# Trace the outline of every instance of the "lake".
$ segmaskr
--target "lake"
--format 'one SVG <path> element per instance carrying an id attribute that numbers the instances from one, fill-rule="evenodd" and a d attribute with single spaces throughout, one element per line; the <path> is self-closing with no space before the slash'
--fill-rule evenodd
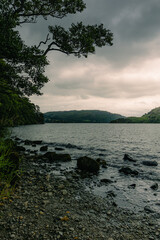
<path id="1" fill-rule="evenodd" d="M 101 169 L 99 175 L 94 177 L 89 183 L 89 188 L 86 181 L 86 188 L 91 189 L 96 194 L 107 197 L 108 192 L 115 192 L 115 201 L 119 206 L 134 209 L 140 211 L 146 206 L 152 209 L 152 210 L 160 213 L 160 135 L 160 124 L 77 124 L 63 124 L 49 123 L 51 124 L 21 126 L 13 128 L 12 135 L 16 136 L 24 140 L 26 139 L 33 140 L 43 140 L 44 144 L 48 144 L 49 150 L 54 151 L 54 148 L 58 146 L 64 148 L 63 153 L 69 153 L 73 159 L 72 163 L 65 164 L 61 166 L 62 168 L 73 169 L 76 167 L 76 158 L 86 155 L 95 159 L 100 158 L 106 160 L 108 168 L 106 169 Z M 135 177 L 120 174 L 118 170 L 124 166 L 126 166 L 138 171 L 139 175 Z M 125 153 L 129 154 L 133 159 L 137 160 L 135 163 L 122 160 Z M 146 161 L 156 161 L 159 166 L 144 166 L 141 162 Z M 99 184 L 100 180 L 105 178 L 112 179 L 112 183 L 106 186 L 106 185 Z M 150 188 L 154 183 L 158 183 L 159 187 L 156 191 Z M 128 187 L 133 184 L 136 185 L 135 189 Z M 40 148 L 37 145 L 37 150 Z"/>

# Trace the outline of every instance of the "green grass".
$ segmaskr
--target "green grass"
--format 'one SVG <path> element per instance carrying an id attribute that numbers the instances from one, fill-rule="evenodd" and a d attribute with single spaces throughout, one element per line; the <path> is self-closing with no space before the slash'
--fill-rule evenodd
<path id="1" fill-rule="evenodd" d="M 14 190 L 21 173 L 21 172 L 19 169 L 19 164 L 21 159 L 19 155 L 16 150 L 16 146 L 14 142 L 10 139 L 6 139 L 2 138 L 0 140 L 0 198 L 7 197 L 9 197 Z"/>

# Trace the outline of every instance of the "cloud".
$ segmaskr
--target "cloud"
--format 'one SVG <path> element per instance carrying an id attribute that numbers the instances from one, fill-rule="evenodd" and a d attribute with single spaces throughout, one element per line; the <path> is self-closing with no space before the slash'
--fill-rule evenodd
<path id="1" fill-rule="evenodd" d="M 159 54 L 160 36 L 159 28 L 160 16 L 160 7 L 159 0 L 136 0 L 132 1 L 124 0 L 103 0 L 99 1 L 95 0 L 86 0 L 87 8 L 83 13 L 69 16 L 62 21 L 50 19 L 47 22 L 41 19 L 38 24 L 26 25 L 21 29 L 21 34 L 28 45 L 37 43 L 41 40 L 44 40 L 47 33 L 47 26 L 60 23 L 66 28 L 73 22 L 82 21 L 86 24 L 104 23 L 105 27 L 110 29 L 114 34 L 114 45 L 111 47 L 105 47 L 96 50 L 96 54 L 91 56 L 87 59 L 82 58 L 78 59 L 72 56 L 68 57 L 60 53 L 54 52 L 49 54 L 50 65 L 46 69 L 46 73 L 50 81 L 42 90 L 45 96 L 39 97 L 32 97 L 33 101 L 41 106 L 42 111 L 55 110 L 86 109 L 100 109 L 120 113 L 126 115 L 141 115 L 152 108 L 159 106 L 160 94 L 159 95 L 160 83 L 160 74 L 159 70 L 160 62 Z"/>

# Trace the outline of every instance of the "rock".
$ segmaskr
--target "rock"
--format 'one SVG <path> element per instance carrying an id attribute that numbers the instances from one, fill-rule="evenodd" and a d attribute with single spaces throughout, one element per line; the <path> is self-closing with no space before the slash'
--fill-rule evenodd
<path id="1" fill-rule="evenodd" d="M 99 156 L 105 156 L 105 154 L 101 153 L 100 152 Z"/>
<path id="2" fill-rule="evenodd" d="M 109 179 L 102 179 L 100 180 L 102 184 L 103 183 L 108 184 L 113 183 L 113 181 Z"/>
<path id="3" fill-rule="evenodd" d="M 147 213 L 154 213 L 154 209 L 153 211 L 149 206 L 145 206 L 144 209 Z"/>
<path id="4" fill-rule="evenodd" d="M 142 164 L 146 166 L 158 166 L 158 163 L 155 161 L 143 161 Z"/>
<path id="5" fill-rule="evenodd" d="M 57 161 L 66 162 L 71 161 L 71 156 L 68 154 L 55 154 L 55 161 Z"/>
<path id="6" fill-rule="evenodd" d="M 42 144 L 42 140 L 36 140 L 31 142 L 34 144 L 35 144 L 39 145 Z"/>
<path id="7" fill-rule="evenodd" d="M 47 151 L 48 150 L 48 146 L 46 145 L 47 146 L 42 146 L 40 149 L 40 151 Z"/>
<path id="8" fill-rule="evenodd" d="M 54 162 L 55 158 L 56 153 L 54 152 L 47 152 L 42 156 L 46 159 L 47 159 L 52 162 L 53 160 Z"/>
<path id="9" fill-rule="evenodd" d="M 132 184 L 127 187 L 130 189 L 135 189 L 136 188 L 136 184 Z"/>
<path id="10" fill-rule="evenodd" d="M 156 183 L 154 183 L 150 188 L 154 190 L 158 190 L 158 184 Z"/>
<path id="11" fill-rule="evenodd" d="M 111 191 L 106 192 L 107 196 L 112 197 L 116 197 L 116 193 L 115 195 L 114 191 L 111 190 Z"/>
<path id="12" fill-rule="evenodd" d="M 84 171 L 93 172 L 98 172 L 99 170 L 99 166 L 98 162 L 91 158 L 85 156 L 83 157 L 79 157 L 81 158 L 77 159 L 77 166 L 80 170 Z"/>
<path id="13" fill-rule="evenodd" d="M 53 193 L 52 192 L 48 192 L 48 196 L 51 197 L 53 196 Z"/>
<path id="14" fill-rule="evenodd" d="M 43 157 L 44 157 L 50 161 L 52 162 L 55 161 L 59 161 L 64 162 L 71 161 L 71 156 L 68 154 L 57 154 L 54 152 L 48 152 L 44 154 Z"/>
<path id="15" fill-rule="evenodd" d="M 99 158 L 95 161 L 97 161 L 99 165 L 105 168 L 107 168 L 107 164 L 106 161 L 100 158 Z"/>
<path id="16" fill-rule="evenodd" d="M 66 145 L 66 148 L 74 148 L 74 145 L 73 145 L 69 143 Z"/>
<path id="17" fill-rule="evenodd" d="M 15 234 L 11 234 L 10 236 L 11 238 L 15 238 L 17 236 Z"/>
<path id="18" fill-rule="evenodd" d="M 136 162 L 136 160 L 132 158 L 132 157 L 127 154 L 124 154 L 123 160 L 125 161 Z"/>
<path id="19" fill-rule="evenodd" d="M 15 137 L 15 141 L 20 141 L 21 139 L 17 137 Z"/>
<path id="20" fill-rule="evenodd" d="M 63 189 L 65 190 L 62 190 L 62 193 L 64 196 L 68 194 L 67 190 Z"/>
<path id="21" fill-rule="evenodd" d="M 62 184 L 61 183 L 58 187 L 58 189 L 64 189 L 66 187 Z"/>
<path id="22" fill-rule="evenodd" d="M 30 153 L 35 154 L 37 153 L 37 150 L 31 150 Z"/>
<path id="23" fill-rule="evenodd" d="M 32 143 L 33 142 L 29 140 L 25 140 L 24 143 L 24 145 L 31 145 Z"/>
<path id="24" fill-rule="evenodd" d="M 123 167 L 120 169 L 119 170 L 120 173 L 124 173 L 126 175 L 138 175 L 139 174 L 138 171 L 134 170 L 130 169 L 132 168 L 127 167 Z"/>
<path id="25" fill-rule="evenodd" d="M 65 149 L 58 147 L 56 147 L 55 150 L 58 151 L 63 151 Z"/>

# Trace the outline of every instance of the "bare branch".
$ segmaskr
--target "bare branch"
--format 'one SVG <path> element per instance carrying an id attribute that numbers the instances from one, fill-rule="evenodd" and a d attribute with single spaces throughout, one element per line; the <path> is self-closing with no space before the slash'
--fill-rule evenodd
<path id="1" fill-rule="evenodd" d="M 50 40 L 49 35 L 49 33 L 48 33 L 45 41 L 41 41 L 37 47 L 38 48 L 42 45 L 40 44 L 45 44 Z"/>

